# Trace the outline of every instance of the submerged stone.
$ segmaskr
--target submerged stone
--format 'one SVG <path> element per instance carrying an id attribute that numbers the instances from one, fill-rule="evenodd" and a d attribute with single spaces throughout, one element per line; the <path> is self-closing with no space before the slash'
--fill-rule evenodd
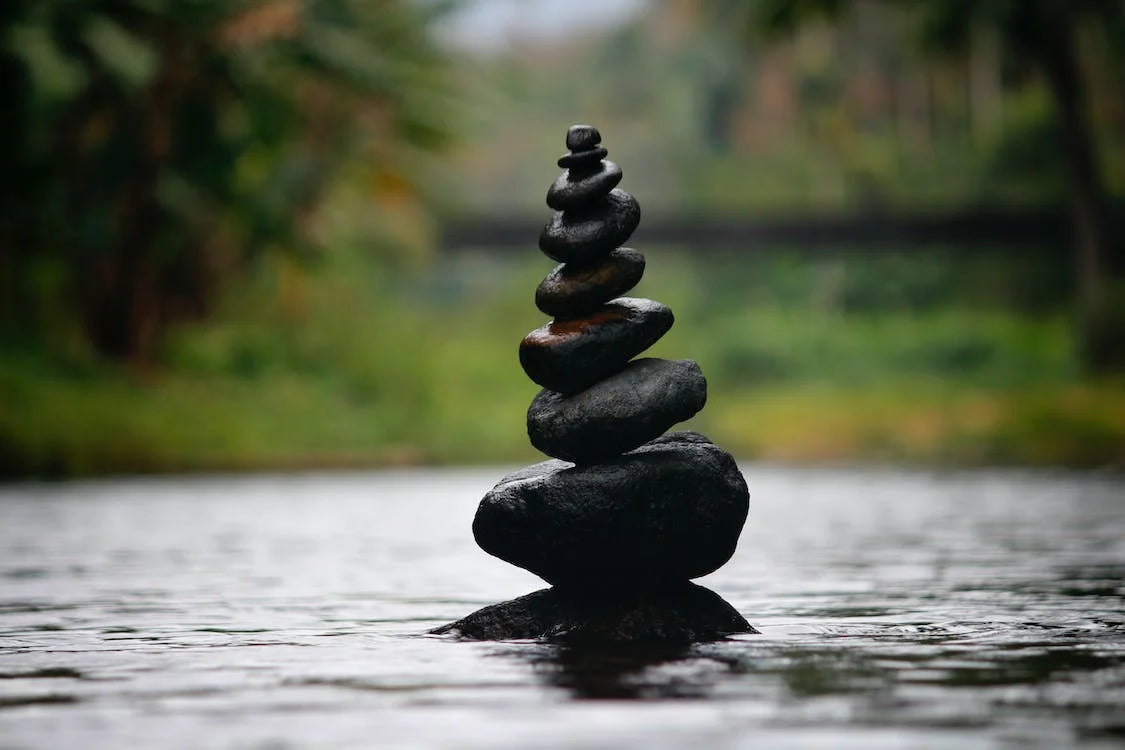
<path id="1" fill-rule="evenodd" d="M 734 633 L 758 633 L 738 611 L 711 590 L 691 583 L 682 584 L 655 591 L 638 591 L 616 598 L 590 597 L 556 588 L 543 589 L 513 600 L 485 607 L 455 622 L 430 631 L 475 640 L 507 640 L 526 639 L 570 643 L 687 643 L 718 640 Z"/>
<path id="2" fill-rule="evenodd" d="M 619 370 L 631 359 L 649 347 L 669 330 L 675 320 L 671 310 L 661 303 L 646 299 L 621 297 L 580 318 L 556 320 L 529 333 L 521 342 L 519 352 L 520 362 L 529 378 L 544 388 L 562 393 L 575 393 Z"/>
<path id="3" fill-rule="evenodd" d="M 507 475 L 480 502 L 473 523 L 474 536 L 480 547 L 490 554 L 542 577 L 546 581 L 590 596 L 606 591 L 629 591 L 665 587 L 710 573 L 726 562 L 733 553 L 748 512 L 748 488 L 732 457 L 699 433 L 679 432 L 655 440 L 635 450 L 600 464 L 577 466 L 558 460 L 548 460 Z"/>
<path id="4" fill-rule="evenodd" d="M 625 243 L 639 224 L 640 216 L 639 204 L 630 194 L 615 188 L 603 197 L 580 209 L 556 212 L 549 223 L 542 229 L 539 240 L 539 248 L 549 257 L 560 262 L 590 263 L 604 256 L 617 247 Z"/>
<path id="5" fill-rule="evenodd" d="M 619 372 L 569 396 L 550 390 L 543 390 L 534 398 L 528 410 L 527 424 L 530 441 L 536 448 L 553 457 L 582 464 L 608 459 L 638 447 L 658 436 L 674 425 L 689 418 L 702 409 L 706 401 L 706 380 L 695 361 L 647 358 L 634 361 Z"/>
<path id="6" fill-rule="evenodd" d="M 629 291 L 641 280 L 645 267 L 645 257 L 634 249 L 622 247 L 616 249 L 595 265 L 581 266 L 570 264 L 560 264 L 547 275 L 536 289 L 535 300 L 536 306 L 546 314 L 562 318 L 578 316 L 591 312 L 607 302 Z"/>

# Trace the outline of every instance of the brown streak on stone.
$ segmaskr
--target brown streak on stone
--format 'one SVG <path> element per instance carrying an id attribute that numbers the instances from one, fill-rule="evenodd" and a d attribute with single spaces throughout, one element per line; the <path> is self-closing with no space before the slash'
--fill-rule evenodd
<path id="1" fill-rule="evenodd" d="M 556 319 L 550 323 L 547 330 L 550 336 L 571 336 L 584 333 L 592 328 L 625 318 L 625 314 L 620 308 L 610 308 L 595 312 L 584 317 L 562 320 Z"/>

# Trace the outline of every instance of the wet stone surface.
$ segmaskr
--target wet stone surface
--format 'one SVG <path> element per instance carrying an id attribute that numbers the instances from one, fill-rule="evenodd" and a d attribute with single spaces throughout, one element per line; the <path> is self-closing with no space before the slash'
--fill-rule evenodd
<path id="1" fill-rule="evenodd" d="M 631 359 L 652 345 L 670 329 L 674 321 L 671 310 L 661 303 L 646 299 L 621 297 L 580 318 L 553 321 L 531 332 L 522 340 L 519 351 L 520 362 L 529 378 L 544 388 L 562 393 L 575 393 L 619 370 Z"/>
<path id="2" fill-rule="evenodd" d="M 618 373 L 570 396 L 548 390 L 541 391 L 532 401 L 527 414 L 528 435 L 533 445 L 548 455 L 575 463 L 590 463 L 615 457 L 655 438 L 674 425 L 689 418 L 702 409 L 706 401 L 706 381 L 698 365 L 690 360 L 669 360 L 647 358 L 634 361 Z"/>
<path id="3" fill-rule="evenodd" d="M 591 312 L 603 304 L 629 291 L 641 280 L 645 267 L 645 258 L 639 251 L 623 247 L 615 250 L 598 263 L 588 266 L 579 266 L 572 264 L 560 264 L 545 277 L 536 290 L 535 299 L 536 306 L 544 313 L 558 317 L 572 317 Z"/>
<path id="4" fill-rule="evenodd" d="M 632 452 L 599 464 L 578 466 L 554 459 L 506 475 L 480 502 L 473 524 L 473 534 L 481 548 L 500 559 L 535 573 L 549 583 L 583 591 L 643 589 L 680 583 L 710 573 L 725 563 L 733 553 L 748 512 L 748 488 L 732 457 L 698 433 L 680 432 L 661 437 Z"/>
<path id="5" fill-rule="evenodd" d="M 605 147 L 596 147 L 591 149 L 582 151 L 573 151 L 563 155 L 556 161 L 559 167 L 574 169 L 579 169 L 592 168 L 609 154 Z"/>
<path id="6" fill-rule="evenodd" d="M 558 588 L 543 589 L 510 601 L 483 608 L 454 623 L 435 629 L 434 634 L 447 634 L 475 640 L 502 640 L 527 639 L 570 644 L 689 643 L 719 640 L 731 634 L 756 632 L 739 612 L 711 590 L 691 583 L 654 590 L 630 590 L 618 596 L 587 596 L 583 591 L 569 591 Z"/>
<path id="7" fill-rule="evenodd" d="M 632 195 L 616 188 L 605 196 L 580 209 L 569 211 L 557 211 L 542 231 L 539 238 L 539 248 L 547 256 L 559 262 L 589 263 L 596 261 L 627 241 L 640 222 L 640 207 Z"/>
<path id="8" fill-rule="evenodd" d="M 546 200 L 548 206 L 557 210 L 568 210 L 579 209 L 608 194 L 620 183 L 623 175 L 621 168 L 612 161 L 605 160 L 595 169 L 580 171 L 566 170 L 549 188 Z"/>
<path id="9" fill-rule="evenodd" d="M 601 143 L 601 135 L 597 128 L 593 126 L 582 124 L 577 124 L 569 127 L 567 133 L 565 142 L 568 150 L 573 151 L 582 151 L 591 149 Z"/>

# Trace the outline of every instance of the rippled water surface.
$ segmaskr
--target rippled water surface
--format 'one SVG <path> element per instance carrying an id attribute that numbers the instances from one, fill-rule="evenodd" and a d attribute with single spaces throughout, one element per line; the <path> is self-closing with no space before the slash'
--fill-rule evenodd
<path id="1" fill-rule="evenodd" d="M 725 596 L 763 633 L 690 649 L 592 652 L 528 643 L 466 643 L 425 635 L 426 630 L 488 604 L 541 588 L 539 580 L 476 549 L 469 528 L 476 502 L 502 470 L 434 471 L 240 478 L 152 479 L 0 488 L 0 748 L 429 747 L 857 748 L 1120 747 L 1125 743 L 1125 484 L 1118 478 L 991 472 L 944 474 L 747 468 L 752 516 L 733 561 L 701 582 Z"/>

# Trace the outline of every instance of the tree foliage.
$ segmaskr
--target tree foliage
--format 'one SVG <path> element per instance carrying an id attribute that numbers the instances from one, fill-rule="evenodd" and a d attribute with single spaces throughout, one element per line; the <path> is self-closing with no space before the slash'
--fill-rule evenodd
<path id="1" fill-rule="evenodd" d="M 327 186 L 342 169 L 359 159 L 382 163 L 390 174 L 404 151 L 437 147 L 447 139 L 444 62 L 426 34 L 434 7 L 404 0 L 373 3 L 353 0 L 10 0 L 0 5 L 0 157 L 0 327 L 11 334 L 80 336 L 97 352 L 114 357 L 148 359 L 168 322 L 204 311 L 220 283 L 268 249 L 307 255 L 316 249 L 316 210 Z"/>
<path id="2" fill-rule="evenodd" d="M 1109 305 L 1106 278 L 1114 264 L 1110 256 L 1120 251 L 1118 238 L 1108 238 L 1106 190 L 1097 159 L 1093 128 L 1089 121 L 1088 88 L 1079 53 L 1079 32 L 1101 31 L 1108 47 L 1119 55 L 1125 35 L 1125 3 L 1116 0 L 884 0 L 913 12 L 923 50 L 942 54 L 964 52 L 975 34 L 985 31 L 996 36 L 1008 57 L 1043 78 L 1054 102 L 1057 141 L 1055 147 L 1061 153 L 1073 230 L 1077 310 L 1086 364 L 1093 369 L 1112 369 L 1125 364 L 1125 342 L 1115 310 Z M 740 22 L 733 25 L 746 41 L 760 34 L 786 33 L 815 17 L 833 19 L 863 0 L 761 0 L 747 4 L 726 0 L 712 0 L 711 9 L 720 13 L 737 12 Z"/>

